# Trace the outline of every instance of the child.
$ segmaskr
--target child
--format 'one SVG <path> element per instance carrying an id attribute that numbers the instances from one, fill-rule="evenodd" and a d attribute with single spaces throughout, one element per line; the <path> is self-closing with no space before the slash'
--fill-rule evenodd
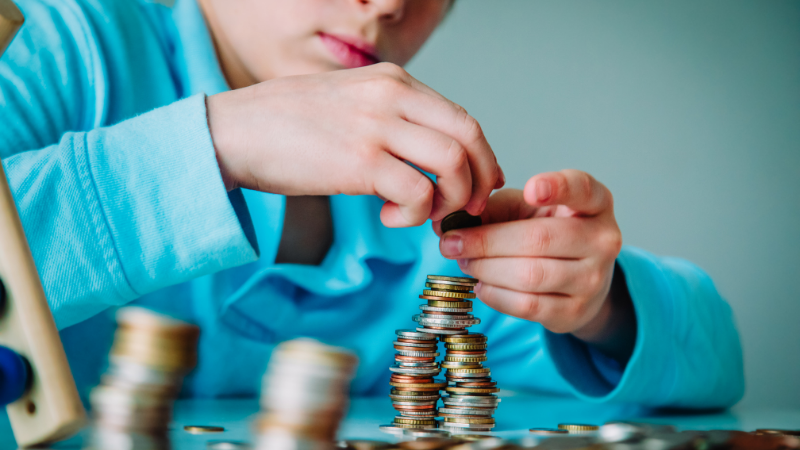
<path id="1" fill-rule="evenodd" d="M 356 349 L 362 361 L 353 389 L 356 394 L 385 394 L 395 329 L 410 327 L 424 275 L 465 273 L 480 279 L 475 314 L 484 321 L 476 330 L 490 336 L 491 367 L 499 385 L 573 394 L 588 400 L 629 402 L 643 405 L 705 408 L 730 406 L 740 399 L 744 389 L 740 343 L 730 309 L 709 280 L 695 265 L 622 246 L 609 190 L 586 173 L 572 170 L 534 175 L 522 190 L 504 189 L 503 174 L 478 124 L 467 112 L 401 70 L 447 14 L 451 0 L 179 0 L 172 8 L 142 0 L 24 0 L 20 5 L 28 20 L 0 64 L 0 151 L 34 255 L 79 386 L 83 389 L 97 383 L 113 326 L 108 308 L 129 303 L 149 306 L 195 320 L 202 328 L 199 366 L 187 382 L 185 395 L 200 397 L 254 395 L 273 344 L 302 334 Z M 460 208 L 482 216 L 485 226 L 437 235 L 421 225 L 430 218 L 437 233 L 443 216 Z M 436 176 L 436 184 L 406 162 Z"/>

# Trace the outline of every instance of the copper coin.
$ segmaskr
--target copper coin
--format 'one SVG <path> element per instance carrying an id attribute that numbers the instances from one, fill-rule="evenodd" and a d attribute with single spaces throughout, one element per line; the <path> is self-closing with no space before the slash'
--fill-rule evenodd
<path id="1" fill-rule="evenodd" d="M 466 356 L 481 355 L 486 355 L 487 351 L 486 350 L 464 351 L 447 350 L 445 355 L 452 356 L 457 356 L 462 355 Z"/>
<path id="2" fill-rule="evenodd" d="M 415 357 L 400 355 L 396 355 L 395 358 L 396 361 L 408 361 L 435 362 L 435 357 Z"/>
<path id="3" fill-rule="evenodd" d="M 495 382 L 459 382 L 458 384 L 457 382 L 457 387 L 496 387 L 497 383 Z"/>
<path id="4" fill-rule="evenodd" d="M 403 342 L 413 343 L 424 344 L 435 344 L 438 342 L 435 340 L 421 340 L 405 338 L 398 337 L 396 341 Z"/>
<path id="5" fill-rule="evenodd" d="M 394 345 L 393 347 L 395 350 L 404 351 L 420 352 L 421 351 L 432 351 L 436 352 L 435 347 L 426 348 L 414 347 L 410 347 Z"/>
<path id="6" fill-rule="evenodd" d="M 394 409 L 399 410 L 409 410 L 413 411 L 418 410 L 432 410 L 436 408 L 436 405 L 422 405 L 418 406 L 402 405 L 393 405 Z"/>

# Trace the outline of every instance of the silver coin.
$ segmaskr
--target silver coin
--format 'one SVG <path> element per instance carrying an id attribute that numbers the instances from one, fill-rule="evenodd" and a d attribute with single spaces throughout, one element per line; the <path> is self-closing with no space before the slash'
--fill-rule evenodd
<path id="1" fill-rule="evenodd" d="M 481 372 L 479 373 L 457 373 L 458 377 L 456 378 L 483 378 L 491 375 L 491 372 Z M 450 377 L 448 377 L 449 381 Z"/>
<path id="2" fill-rule="evenodd" d="M 472 368 L 477 365 L 480 366 L 482 361 L 465 362 L 461 361 L 445 361 L 446 365 L 442 365 L 442 367 L 447 369 L 458 368 Z M 478 366 L 473 368 L 479 368 Z"/>
<path id="3" fill-rule="evenodd" d="M 412 315 L 412 320 L 417 321 L 421 319 L 442 320 L 473 320 L 474 316 L 470 314 L 455 314 L 451 315 L 441 314 L 432 314 L 423 313 L 419 314 Z"/>
<path id="4" fill-rule="evenodd" d="M 395 367 L 405 367 L 412 368 L 416 367 L 423 368 L 440 368 L 439 363 L 435 362 L 412 362 L 400 360 L 396 360 Z"/>
<path id="5" fill-rule="evenodd" d="M 436 319 L 418 318 L 414 320 L 421 325 L 426 326 L 453 327 L 453 328 L 457 327 L 462 328 L 479 324 L 481 323 L 480 319 L 466 319 L 462 320 L 450 319 Z"/>
<path id="6" fill-rule="evenodd" d="M 442 430 L 423 430 L 407 429 L 403 434 L 411 437 L 416 439 L 421 438 L 447 438 L 451 436 L 450 432 Z"/>
<path id="7" fill-rule="evenodd" d="M 449 408 L 441 407 L 437 409 L 440 413 L 456 415 L 473 416 L 490 416 L 494 413 L 494 409 L 462 408 Z"/>
<path id="8" fill-rule="evenodd" d="M 477 283 L 478 282 L 461 282 L 445 280 L 436 280 L 429 278 L 426 279 L 428 283 L 437 284 L 442 284 L 462 286 L 470 287 L 474 287 Z"/>
<path id="9" fill-rule="evenodd" d="M 458 383 L 465 383 L 486 382 L 491 382 L 492 378 L 488 377 L 466 378 L 451 377 L 447 379 L 447 381 L 455 384 Z"/>
<path id="10" fill-rule="evenodd" d="M 395 341 L 394 340 L 393 345 L 398 346 L 412 347 L 419 348 L 433 348 L 433 349 L 437 348 L 437 343 L 413 343 L 405 342 Z"/>
<path id="11" fill-rule="evenodd" d="M 492 424 L 478 424 L 462 423 L 448 422 L 444 422 L 441 424 L 445 427 L 459 428 L 463 429 L 478 430 L 491 430 L 496 425 Z"/>
<path id="12" fill-rule="evenodd" d="M 420 340 L 427 340 L 436 341 L 436 336 L 432 334 L 413 330 L 409 329 L 397 329 L 396 333 L 398 337 Z"/>
<path id="13" fill-rule="evenodd" d="M 397 354 L 402 356 L 417 357 L 426 357 L 426 358 L 439 356 L 439 352 L 412 351 L 396 350 Z"/>
<path id="14" fill-rule="evenodd" d="M 435 307 L 422 304 L 418 307 L 423 311 L 430 313 L 431 312 L 440 312 L 461 313 L 468 313 L 474 310 L 471 308 L 451 308 Z"/>
<path id="15" fill-rule="evenodd" d="M 436 400 L 416 401 L 393 401 L 392 403 L 393 405 L 406 406 L 419 406 L 432 405 L 436 405 L 436 404 L 438 400 L 434 399 Z"/>
<path id="16" fill-rule="evenodd" d="M 401 416 L 405 417 L 423 419 L 435 419 L 437 416 L 435 410 L 424 411 L 408 410 L 401 410 L 397 412 L 399 412 Z"/>
<path id="17" fill-rule="evenodd" d="M 418 327 L 417 330 L 424 332 L 433 334 L 446 335 L 457 335 L 462 334 L 466 331 L 462 330 L 441 329 L 431 329 L 423 327 Z"/>
<path id="18" fill-rule="evenodd" d="M 447 396 L 441 398 L 445 405 L 457 407 L 460 407 L 455 405 L 478 405 L 495 406 L 502 400 L 496 397 L 486 396 L 470 396 L 458 398 L 454 398 L 451 396 Z"/>
<path id="19" fill-rule="evenodd" d="M 440 396 L 400 396 L 390 394 L 389 396 L 391 400 L 400 402 L 405 401 L 413 402 L 430 401 L 438 401 L 439 397 Z"/>

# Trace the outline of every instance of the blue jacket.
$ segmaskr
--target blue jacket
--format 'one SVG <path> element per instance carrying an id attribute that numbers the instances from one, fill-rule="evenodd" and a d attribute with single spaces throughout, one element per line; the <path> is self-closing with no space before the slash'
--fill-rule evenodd
<path id="1" fill-rule="evenodd" d="M 459 274 L 458 267 L 438 254 L 438 240 L 429 226 L 389 230 L 379 223 L 380 200 L 369 197 L 336 196 L 331 199 L 335 238 L 329 254 L 319 267 L 274 264 L 282 226 L 284 197 L 250 191 L 226 192 L 219 173 L 206 119 L 205 96 L 227 90 L 207 29 L 194 0 L 178 0 L 173 8 L 142 0 L 26 0 L 19 3 L 28 20 L 0 63 L 0 152 L 38 268 L 77 381 L 83 393 L 99 379 L 113 333 L 113 308 L 128 303 L 147 305 L 188 318 L 202 326 L 199 366 L 186 382 L 185 395 L 200 397 L 255 395 L 274 343 L 303 334 L 357 350 L 362 361 L 352 388 L 356 394 L 387 394 L 395 328 L 411 328 L 426 274 Z M 572 337 L 550 333 L 538 324 L 502 315 L 477 302 L 474 314 L 484 322 L 473 330 L 489 335 L 489 365 L 501 386 L 577 395 L 588 400 L 626 402 L 649 406 L 726 407 L 741 399 L 744 389 L 741 346 L 731 310 L 704 272 L 687 262 L 625 247 L 618 258 L 636 309 L 639 335 L 628 366 L 620 367 Z"/>

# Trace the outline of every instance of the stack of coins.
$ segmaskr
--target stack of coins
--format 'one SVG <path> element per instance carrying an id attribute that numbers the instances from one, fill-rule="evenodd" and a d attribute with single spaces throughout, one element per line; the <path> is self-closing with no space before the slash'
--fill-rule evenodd
<path id="1" fill-rule="evenodd" d="M 118 325 L 109 359 L 109 368 L 102 378 L 101 384 L 94 389 L 90 395 L 94 420 L 98 431 L 94 438 L 115 439 L 115 432 L 161 437 L 165 437 L 172 414 L 173 405 L 181 387 L 183 378 L 196 364 L 196 350 L 199 333 L 198 327 L 140 307 L 129 307 L 118 310 L 117 318 Z"/>
<path id="2" fill-rule="evenodd" d="M 261 399 L 262 412 L 255 423 L 258 436 L 257 448 L 265 450 L 323 450 L 334 449 L 337 430 L 348 406 L 350 380 L 354 375 L 358 361 L 355 355 L 346 349 L 326 345 L 311 339 L 297 339 L 279 344 L 273 353 L 263 380 Z"/>
<path id="3" fill-rule="evenodd" d="M 445 388 L 446 382 L 436 381 L 433 377 L 440 373 L 439 364 L 435 361 L 438 355 L 436 335 L 412 330 L 396 330 L 397 340 L 393 343 L 396 351 L 394 366 L 389 369 L 393 372 L 390 379 L 391 390 L 390 395 L 394 407 L 399 413 L 391 425 L 396 428 L 436 428 L 437 403 L 440 397 L 440 389 Z"/>
<path id="4" fill-rule="evenodd" d="M 427 300 L 427 305 L 420 305 L 421 313 L 412 317 L 420 326 L 417 331 L 425 333 L 440 335 L 457 335 L 467 333 L 466 328 L 480 323 L 480 320 L 469 314 L 472 310 L 472 301 L 476 296 L 472 291 L 478 280 L 472 278 L 429 275 L 426 284 L 426 288 L 420 298 Z"/>
<path id="5" fill-rule="evenodd" d="M 442 398 L 445 407 L 439 409 L 439 416 L 444 418 L 442 425 L 453 431 L 489 431 L 496 425 L 493 416 L 500 400 L 495 394 L 499 391 L 496 382 L 492 381 L 490 368 L 482 366 L 486 360 L 487 344 L 486 335 L 476 334 L 452 335 L 442 337 L 446 349 L 445 360 L 441 366 L 447 370 L 445 376 L 449 384 L 445 390 L 448 395 Z"/>

